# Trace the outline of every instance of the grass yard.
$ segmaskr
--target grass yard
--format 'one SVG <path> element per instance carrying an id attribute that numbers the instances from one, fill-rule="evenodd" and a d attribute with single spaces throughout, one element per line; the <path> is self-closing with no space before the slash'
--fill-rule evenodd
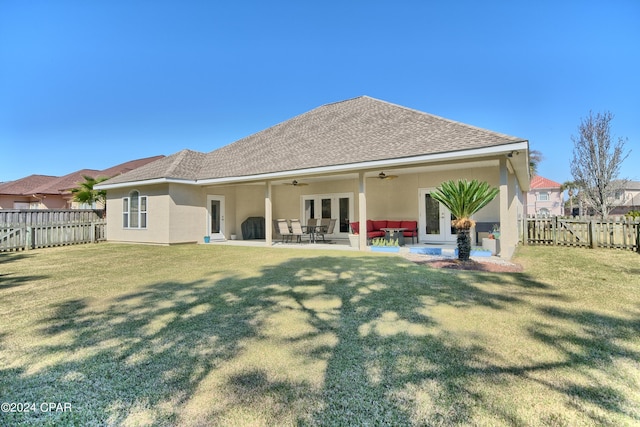
<path id="1" fill-rule="evenodd" d="M 329 252 L 194 245 L 169 247 L 99 244 L 0 254 L 0 401 L 15 403 L 0 412 L 0 425 L 194 425 L 329 425 L 625 426 L 640 425 L 640 256 L 631 252 L 544 247 L 521 247 L 515 260 L 525 266 L 525 273 L 488 273 L 440 270 L 414 264 L 400 257 L 349 252 Z"/>

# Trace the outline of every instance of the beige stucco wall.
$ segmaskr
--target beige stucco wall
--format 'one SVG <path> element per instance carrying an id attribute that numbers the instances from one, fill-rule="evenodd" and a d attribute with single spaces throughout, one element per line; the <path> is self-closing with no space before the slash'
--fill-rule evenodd
<path id="1" fill-rule="evenodd" d="M 170 226 L 170 197 L 168 193 L 168 184 L 163 185 L 145 186 L 132 189 L 112 189 L 107 192 L 107 238 L 110 241 L 121 242 L 132 242 L 166 244 L 171 243 L 169 236 Z M 147 196 L 147 229 L 127 229 L 123 228 L 122 209 L 123 205 L 122 198 L 127 196 L 134 189 L 139 191 L 141 195 Z"/>
<path id="2" fill-rule="evenodd" d="M 190 185 L 178 184 L 169 184 L 169 198 L 168 202 L 169 216 L 169 243 L 173 244 L 180 243 L 184 243 L 201 242 L 206 232 L 206 222 L 207 218 L 206 205 L 206 199 L 202 188 Z"/>
<path id="3" fill-rule="evenodd" d="M 148 197 L 148 224 L 146 230 L 123 229 L 122 224 L 122 200 L 131 190 L 108 190 L 108 240 L 115 241 L 171 244 L 176 243 L 200 242 L 207 233 L 208 216 L 207 195 L 223 196 L 225 200 L 225 224 L 223 232 L 226 238 L 236 233 L 238 239 L 242 238 L 241 225 L 245 218 L 259 216 L 266 217 L 265 210 L 266 184 L 254 184 L 202 187 L 180 184 L 163 184 L 136 189 Z M 523 216 L 523 197 L 514 174 L 510 173 L 503 174 L 507 182 L 502 186 L 499 167 L 488 167 L 447 169 L 441 171 L 404 174 L 393 180 L 380 180 L 375 177 L 367 178 L 366 186 L 367 204 L 367 217 L 371 219 L 420 220 L 420 189 L 435 189 L 445 180 L 468 179 L 477 179 L 501 188 L 503 193 L 474 216 L 475 221 L 500 224 L 504 247 L 510 247 L 505 253 L 511 253 L 519 239 L 518 222 Z M 340 193 L 353 195 L 353 221 L 358 221 L 358 180 L 351 178 L 320 182 L 309 182 L 308 186 L 272 185 L 273 218 L 302 218 L 302 196 L 323 195 Z M 499 200 L 508 200 L 507 206 L 501 209 Z"/>

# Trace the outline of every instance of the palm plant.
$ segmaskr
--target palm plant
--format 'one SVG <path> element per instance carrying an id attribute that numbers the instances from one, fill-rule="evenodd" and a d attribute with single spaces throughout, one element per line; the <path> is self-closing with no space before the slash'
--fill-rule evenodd
<path id="1" fill-rule="evenodd" d="M 469 231 L 476 224 L 470 217 L 491 202 L 499 192 L 499 189 L 491 187 L 487 182 L 482 182 L 475 180 L 470 181 L 464 180 L 454 181 L 452 180 L 444 182 L 432 193 L 432 197 L 444 205 L 451 213 L 456 218 L 452 221 L 452 225 L 456 228 L 457 236 L 458 258 L 462 261 L 468 261 L 470 256 L 471 248 L 471 242 Z"/>
<path id="2" fill-rule="evenodd" d="M 73 195 L 74 201 L 91 205 L 95 202 L 100 203 L 106 210 L 106 190 L 94 190 L 93 186 L 110 178 L 104 177 L 95 178 L 83 174 L 84 182 L 79 183 L 79 187 L 70 190 Z"/>

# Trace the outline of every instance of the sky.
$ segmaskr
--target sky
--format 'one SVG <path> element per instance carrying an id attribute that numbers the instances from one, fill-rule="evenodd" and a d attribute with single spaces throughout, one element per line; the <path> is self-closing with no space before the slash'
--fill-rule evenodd
<path id="1" fill-rule="evenodd" d="M 439 116 L 529 140 L 531 148 L 543 153 L 538 174 L 560 183 L 571 180 L 572 136 L 589 112 L 613 112 L 612 136 L 628 138 L 625 147 L 629 153 L 619 176 L 640 181 L 640 2 L 636 0 L 522 1 L 277 1 L 114 0 L 102 1 L 0 0 L 0 183 L 35 174 L 62 176 L 83 168 L 104 169 L 136 158 L 171 154 L 186 148 L 206 153 L 325 104 L 365 95 Z"/>

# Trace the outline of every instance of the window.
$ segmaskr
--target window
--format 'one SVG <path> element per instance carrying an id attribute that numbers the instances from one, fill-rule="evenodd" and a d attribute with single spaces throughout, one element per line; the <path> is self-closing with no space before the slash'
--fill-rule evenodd
<path id="1" fill-rule="evenodd" d="M 147 196 L 141 196 L 137 190 L 130 192 L 128 197 L 123 197 L 123 228 L 146 228 L 147 224 Z"/>
<path id="2" fill-rule="evenodd" d="M 547 192 L 539 192 L 538 195 L 537 200 L 540 201 L 549 201 L 549 193 Z"/>
<path id="3" fill-rule="evenodd" d="M 548 218 L 551 216 L 549 210 L 545 208 L 543 208 L 538 210 L 538 215 L 539 217 Z"/>

